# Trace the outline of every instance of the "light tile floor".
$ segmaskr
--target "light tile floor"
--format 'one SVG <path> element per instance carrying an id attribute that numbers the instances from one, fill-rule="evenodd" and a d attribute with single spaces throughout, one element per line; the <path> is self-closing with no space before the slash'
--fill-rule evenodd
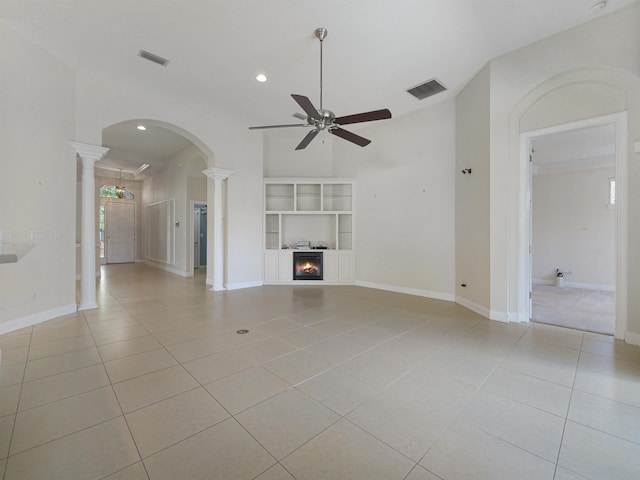
<path id="1" fill-rule="evenodd" d="M 187 280 L 143 265 L 116 265 L 105 268 L 97 290 L 101 309 L 87 311 L 0 336 L 3 360 L 0 370 L 0 477 L 7 479 L 146 479 L 297 480 L 310 479 L 501 480 L 639 479 L 640 475 L 640 350 L 606 336 L 538 324 L 506 324 L 490 322 L 452 303 L 350 286 L 272 286 L 217 293 L 206 290 L 202 275 Z"/>

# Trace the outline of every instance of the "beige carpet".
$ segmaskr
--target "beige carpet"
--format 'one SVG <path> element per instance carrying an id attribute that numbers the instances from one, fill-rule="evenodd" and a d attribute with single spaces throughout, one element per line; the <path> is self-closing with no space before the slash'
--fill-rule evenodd
<path id="1" fill-rule="evenodd" d="M 533 285 L 532 320 L 536 322 L 561 326 L 586 331 L 608 334 L 614 334 L 615 316 L 615 296 L 614 292 L 564 287 Z"/>

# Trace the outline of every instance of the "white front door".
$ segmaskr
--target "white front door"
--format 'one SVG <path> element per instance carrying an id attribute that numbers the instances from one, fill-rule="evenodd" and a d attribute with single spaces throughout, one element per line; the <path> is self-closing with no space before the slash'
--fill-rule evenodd
<path id="1" fill-rule="evenodd" d="M 135 204 L 131 203 L 117 202 L 106 203 L 105 220 L 106 246 L 106 255 L 107 263 L 130 263 L 135 261 Z"/>

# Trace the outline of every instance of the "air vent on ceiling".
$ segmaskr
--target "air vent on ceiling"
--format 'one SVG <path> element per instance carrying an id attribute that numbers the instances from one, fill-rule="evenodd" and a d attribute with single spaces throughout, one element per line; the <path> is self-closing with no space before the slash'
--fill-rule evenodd
<path id="1" fill-rule="evenodd" d="M 162 66 L 166 66 L 169 62 L 169 60 L 144 50 L 140 50 L 138 54 L 141 57 L 154 63 L 158 64 Z"/>
<path id="2" fill-rule="evenodd" d="M 419 100 L 421 100 L 441 92 L 447 90 L 445 86 L 441 84 L 438 80 L 433 79 L 409 89 L 406 91 Z"/>

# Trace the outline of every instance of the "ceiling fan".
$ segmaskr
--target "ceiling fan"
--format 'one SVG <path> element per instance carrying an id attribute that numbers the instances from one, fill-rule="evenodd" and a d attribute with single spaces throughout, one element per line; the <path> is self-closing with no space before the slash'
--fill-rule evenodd
<path id="1" fill-rule="evenodd" d="M 324 28 L 317 28 L 314 33 L 320 42 L 320 108 L 316 109 L 308 97 L 296 94 L 291 95 L 306 114 L 294 114 L 295 117 L 307 122 L 303 124 L 287 124 L 249 127 L 249 129 L 263 129 L 297 127 L 309 127 L 313 128 L 297 146 L 296 151 L 306 148 L 319 132 L 326 130 L 332 134 L 363 147 L 367 145 L 372 141 L 341 128 L 343 125 L 381 120 L 391 118 L 391 113 L 388 109 L 384 109 L 339 117 L 329 110 L 323 109 L 322 96 L 322 45 L 328 31 Z"/>

